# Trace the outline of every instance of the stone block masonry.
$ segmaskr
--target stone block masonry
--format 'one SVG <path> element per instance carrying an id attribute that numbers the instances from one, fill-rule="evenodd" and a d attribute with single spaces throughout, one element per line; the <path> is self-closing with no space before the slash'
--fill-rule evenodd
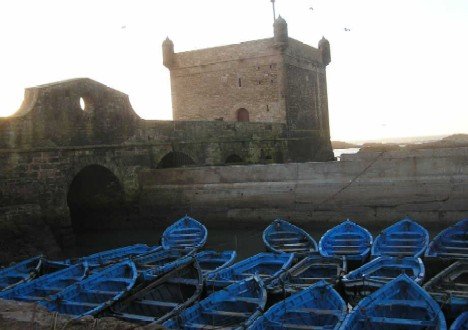
<path id="1" fill-rule="evenodd" d="M 350 218 L 364 224 L 378 224 L 381 228 L 407 215 L 424 224 L 449 225 L 465 217 L 468 211 L 468 147 L 457 148 L 412 150 L 411 155 L 404 151 L 359 153 L 355 155 L 344 155 L 341 162 L 280 164 L 179 169 L 166 169 L 161 171 L 147 170 L 140 172 L 140 184 L 142 193 L 140 208 L 149 214 L 170 214 L 187 212 L 203 220 L 213 227 L 247 223 L 251 225 L 267 223 L 278 217 L 284 217 L 296 222 L 310 225 L 329 222 L 334 224 L 346 218 Z"/>

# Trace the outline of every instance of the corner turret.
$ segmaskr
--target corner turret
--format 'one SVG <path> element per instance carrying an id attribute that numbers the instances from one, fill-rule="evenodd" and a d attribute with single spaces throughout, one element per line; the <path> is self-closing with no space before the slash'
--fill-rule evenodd
<path id="1" fill-rule="evenodd" d="M 174 45 L 172 41 L 168 37 L 163 41 L 162 45 L 163 57 L 163 65 L 169 68 L 172 66 L 174 59 Z"/>
<path id="2" fill-rule="evenodd" d="M 328 40 L 323 37 L 322 38 L 319 42 L 318 47 L 321 53 L 322 57 L 322 61 L 325 66 L 327 66 L 331 61 L 331 57 L 330 44 Z"/>
<path id="3" fill-rule="evenodd" d="M 274 22 L 273 26 L 274 28 L 274 40 L 275 44 L 280 45 L 286 45 L 288 41 L 288 32 L 287 23 L 280 15 Z"/>

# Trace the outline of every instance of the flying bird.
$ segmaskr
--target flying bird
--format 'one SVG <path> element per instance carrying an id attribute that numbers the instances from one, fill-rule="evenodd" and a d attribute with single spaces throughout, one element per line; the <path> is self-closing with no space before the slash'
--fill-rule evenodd
<path id="1" fill-rule="evenodd" d="M 347 32 L 352 30 L 350 29 L 345 27 L 344 30 L 344 31 L 348 31 Z"/>
<path id="2" fill-rule="evenodd" d="M 313 10 L 313 7 L 309 7 L 310 10 Z"/>
<path id="3" fill-rule="evenodd" d="M 125 29 L 126 27 L 126 25 L 124 25 L 120 27 L 122 28 L 120 29 Z"/>

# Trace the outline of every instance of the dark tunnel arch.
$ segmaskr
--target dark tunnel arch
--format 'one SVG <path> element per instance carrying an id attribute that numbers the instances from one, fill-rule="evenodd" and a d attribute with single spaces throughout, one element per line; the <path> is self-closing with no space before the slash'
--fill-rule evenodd
<path id="1" fill-rule="evenodd" d="M 80 170 L 73 179 L 69 187 L 67 195 L 67 203 L 70 211 L 70 215 L 73 228 L 76 232 L 108 227 L 112 227 L 113 221 L 123 214 L 125 195 L 123 187 L 118 178 L 106 167 L 99 165 L 89 165 Z"/>
<path id="2" fill-rule="evenodd" d="M 184 153 L 180 152 L 171 151 L 162 158 L 156 167 L 161 169 L 164 168 L 170 168 L 187 166 L 194 165 L 195 163 L 193 159 L 191 157 Z"/>
<path id="3" fill-rule="evenodd" d="M 238 164 L 243 163 L 243 161 L 241 157 L 235 154 L 232 154 L 228 156 L 225 161 L 225 164 Z"/>

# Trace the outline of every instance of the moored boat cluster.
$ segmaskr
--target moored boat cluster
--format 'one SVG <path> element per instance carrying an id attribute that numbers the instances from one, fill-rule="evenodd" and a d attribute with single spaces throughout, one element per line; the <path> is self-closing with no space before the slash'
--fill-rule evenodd
<path id="1" fill-rule="evenodd" d="M 86 315 L 115 317 L 139 324 L 159 324 L 170 329 L 443 329 L 452 324 L 451 329 L 466 329 L 468 316 L 468 218 L 440 232 L 431 242 L 427 230 L 413 220 L 406 218 L 385 229 L 374 239 L 369 231 L 348 219 L 325 233 L 317 243 L 306 231 L 284 220 L 277 219 L 263 231 L 263 238 L 267 251 L 235 263 L 236 251 L 202 251 L 208 237 L 208 230 L 203 224 L 186 215 L 167 228 L 162 235 L 161 246 L 150 246 L 139 244 L 102 252 L 73 260 L 52 261 L 40 255 L 0 270 L 0 298 L 38 303 L 53 312 L 72 315 L 78 318 Z M 432 278 L 427 278 L 427 266 L 436 261 L 451 265 Z"/>

